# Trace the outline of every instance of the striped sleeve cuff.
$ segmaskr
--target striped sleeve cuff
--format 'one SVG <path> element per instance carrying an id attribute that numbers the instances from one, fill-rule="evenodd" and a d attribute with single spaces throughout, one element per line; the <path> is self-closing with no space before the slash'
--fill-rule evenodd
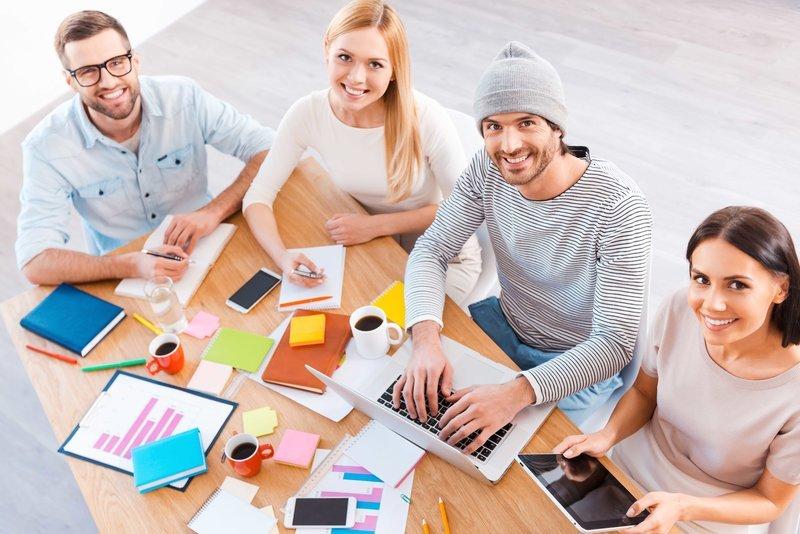
<path id="1" fill-rule="evenodd" d="M 439 326 L 440 332 L 443 328 L 443 322 L 440 317 L 433 315 L 427 314 L 429 315 L 423 315 L 413 318 L 406 326 L 406 331 L 411 332 L 413 326 L 418 323 L 429 320 L 437 323 Z"/>
<path id="2" fill-rule="evenodd" d="M 530 372 L 520 371 L 515 377 L 523 376 L 527 379 L 533 389 L 535 396 L 535 400 L 533 405 L 538 405 L 544 403 L 543 398 L 541 390 L 538 383 Z"/>

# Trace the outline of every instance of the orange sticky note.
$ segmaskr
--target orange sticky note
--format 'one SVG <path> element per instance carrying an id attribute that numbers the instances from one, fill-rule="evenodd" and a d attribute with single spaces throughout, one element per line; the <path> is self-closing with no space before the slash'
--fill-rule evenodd
<path id="1" fill-rule="evenodd" d="M 325 334 L 326 316 L 323 314 L 316 314 L 316 315 L 293 317 L 290 323 L 290 329 L 289 346 L 296 347 L 311 345 L 323 344 L 325 340 Z"/>

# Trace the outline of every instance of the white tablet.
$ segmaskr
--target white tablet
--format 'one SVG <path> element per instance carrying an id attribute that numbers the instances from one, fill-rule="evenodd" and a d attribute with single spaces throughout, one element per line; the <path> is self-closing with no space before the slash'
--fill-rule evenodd
<path id="1" fill-rule="evenodd" d="M 648 515 L 647 511 L 633 518 L 627 517 L 626 512 L 637 499 L 595 458 L 584 455 L 571 459 L 555 454 L 519 454 L 516 460 L 578 530 L 585 533 L 608 532 L 630 528 L 642 522 Z"/>

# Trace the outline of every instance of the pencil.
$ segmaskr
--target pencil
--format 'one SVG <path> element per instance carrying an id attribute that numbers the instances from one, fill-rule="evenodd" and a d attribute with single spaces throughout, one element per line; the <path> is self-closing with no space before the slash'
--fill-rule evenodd
<path id="1" fill-rule="evenodd" d="M 139 314 L 134 312 L 132 315 L 135 320 L 150 330 L 157 335 L 163 334 L 163 331 Z"/>
<path id="2" fill-rule="evenodd" d="M 425 519 L 423 517 L 422 522 L 422 526 L 423 534 L 430 534 L 430 530 Z"/>
<path id="3" fill-rule="evenodd" d="M 144 365 L 146 362 L 145 358 L 134 359 L 107 363 L 91 366 L 83 367 L 81 371 L 88 372 L 111 369 L 118 368 L 128 367 L 140 365 Z"/>
<path id="4" fill-rule="evenodd" d="M 279 307 L 284 307 L 293 306 L 315 302 L 320 301 L 332 299 L 334 297 L 331 295 L 324 295 L 320 296 L 311 298 L 303 299 L 281 303 L 280 302 Z"/>
<path id="5" fill-rule="evenodd" d="M 448 520 L 444 502 L 440 496 L 438 503 L 444 529 L 444 534 L 451 534 Z"/>
<path id="6" fill-rule="evenodd" d="M 63 354 L 51 352 L 28 344 L 25 346 L 30 350 L 52 358 L 56 359 L 72 364 L 77 364 L 77 359 Z"/>

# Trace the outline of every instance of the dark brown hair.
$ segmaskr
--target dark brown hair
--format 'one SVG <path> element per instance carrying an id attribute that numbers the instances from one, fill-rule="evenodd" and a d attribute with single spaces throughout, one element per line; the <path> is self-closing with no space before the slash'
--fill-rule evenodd
<path id="1" fill-rule="evenodd" d="M 64 67 L 68 67 L 68 63 L 64 52 L 66 43 L 87 39 L 108 29 L 113 29 L 123 38 L 126 48 L 130 50 L 130 42 L 126 32 L 118 20 L 103 12 L 92 10 L 85 10 L 70 15 L 63 20 L 56 31 L 54 42 L 55 49 Z"/>
<path id="2" fill-rule="evenodd" d="M 559 130 L 560 134 L 560 151 L 561 155 L 566 155 L 572 153 L 569 147 L 563 139 L 564 133 L 558 125 L 554 123 L 547 119 L 544 119 L 545 121 L 552 130 Z"/>
<path id="3" fill-rule="evenodd" d="M 686 257 L 691 266 L 691 256 L 698 245 L 707 239 L 720 238 L 754 259 L 768 270 L 778 275 L 786 275 L 789 281 L 787 299 L 774 307 L 771 319 L 772 323 L 782 334 L 782 346 L 786 347 L 791 344 L 800 344 L 800 265 L 795 247 L 791 235 L 785 226 L 768 212 L 759 208 L 744 206 L 729 206 L 713 213 L 700 224 L 690 239 L 686 251 Z"/>

